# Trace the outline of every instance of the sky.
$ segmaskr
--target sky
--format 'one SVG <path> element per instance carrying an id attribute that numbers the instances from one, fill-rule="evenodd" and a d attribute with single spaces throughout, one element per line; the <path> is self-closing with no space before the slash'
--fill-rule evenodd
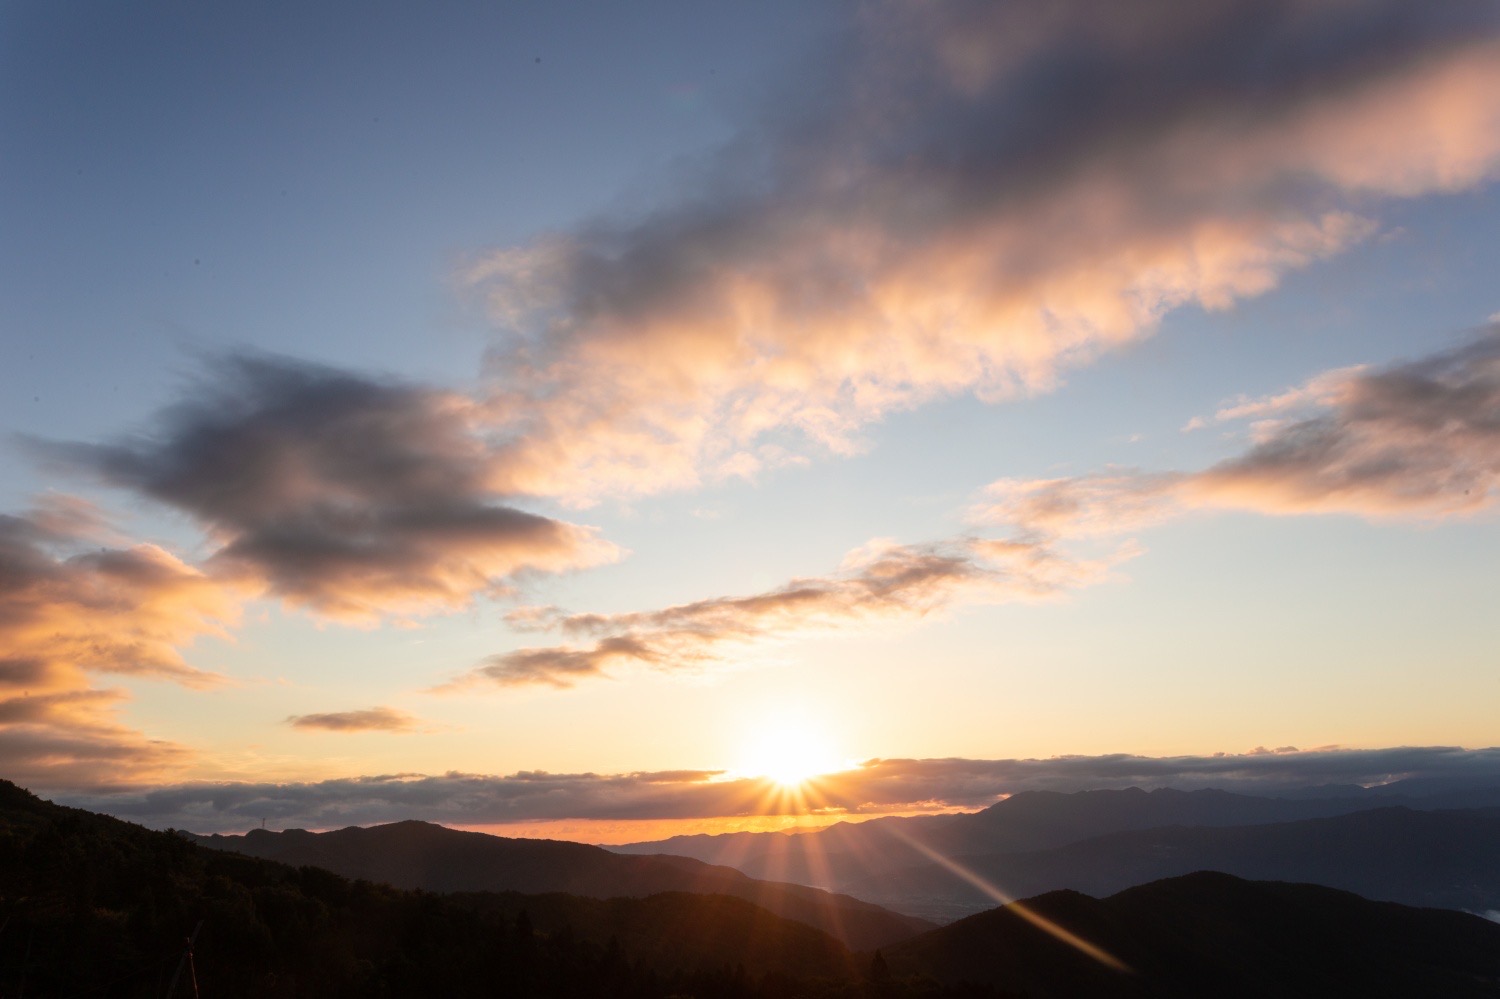
<path id="1" fill-rule="evenodd" d="M 1025 788 L 1362 785 L 1500 772 L 1500 530 L 1500 3 L 1297 0 L 551 4 L 15 3 L 0 13 L 0 775 L 40 793 L 161 826 L 219 831 L 428 818 L 470 828 L 601 841 L 980 807 Z"/>

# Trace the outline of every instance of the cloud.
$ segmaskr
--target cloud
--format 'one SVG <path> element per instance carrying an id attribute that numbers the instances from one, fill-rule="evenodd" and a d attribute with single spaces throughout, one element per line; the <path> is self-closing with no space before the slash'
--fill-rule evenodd
<path id="1" fill-rule="evenodd" d="M 1327 411 L 1270 429 L 1248 452 L 1196 475 L 1187 488 L 1196 502 L 1274 512 L 1343 512 L 1372 517 L 1412 516 L 1438 518 L 1493 508 L 1500 495 L 1500 330 L 1492 329 L 1465 346 L 1413 362 L 1346 376 Z"/>
<path id="2" fill-rule="evenodd" d="M 0 752 L 9 779 L 42 787 L 92 787 L 162 776 L 189 759 L 185 748 L 146 737 L 115 722 L 115 711 L 127 695 L 118 690 L 94 688 L 92 677 L 102 674 L 166 680 L 197 689 L 217 685 L 223 678 L 188 665 L 179 650 L 201 635 L 220 635 L 236 620 L 244 591 L 186 564 L 156 546 L 101 547 L 98 542 L 115 534 L 91 506 L 75 498 L 52 496 L 28 514 L 0 516 Z"/>
<path id="3" fill-rule="evenodd" d="M 177 649 L 197 634 L 218 634 L 237 618 L 240 594 L 234 587 L 212 577 L 151 544 L 124 548 L 97 547 L 87 534 L 69 533 L 80 508 L 77 500 L 49 501 L 40 509 L 24 515 L 0 515 L 0 645 L 6 652 L 0 664 L 0 683 L 31 688 L 53 687 L 59 677 L 79 670 L 166 679 L 194 687 L 210 686 L 220 679 L 186 664 Z"/>
<path id="4" fill-rule="evenodd" d="M 685 487 L 798 459 L 806 449 L 854 450 L 862 425 L 936 397 L 972 391 L 989 400 L 1049 389 L 1067 368 L 1148 332 L 1165 312 L 1188 303 L 1216 309 L 1274 287 L 1283 273 L 1336 253 L 1376 231 L 1362 214 L 1380 198 L 1459 190 L 1490 179 L 1500 157 L 1500 15 L 1492 3 L 1411 4 L 1402 0 L 1213 0 L 1186 8 L 1168 0 L 1122 5 L 1103 0 L 1003 3 L 957 2 L 861 6 L 852 40 L 750 127 L 678 198 L 627 220 L 601 220 L 475 259 L 462 274 L 507 336 L 490 357 L 490 404 L 503 433 L 499 476 L 509 491 L 575 498 Z"/>
<path id="5" fill-rule="evenodd" d="M 478 593 L 497 593 L 526 572 L 557 572 L 609 561 L 619 553 L 592 530 L 516 509 L 498 501 L 495 468 L 478 405 L 463 395 L 272 358 L 233 357 L 218 363 L 193 395 L 162 414 L 156 432 L 109 445 L 38 443 L 41 452 L 192 515 L 219 545 L 208 564 L 258 582 L 289 603 L 332 617 L 352 619 L 460 607 Z"/>
<path id="6" fill-rule="evenodd" d="M 1117 534 L 1148 527 L 1168 518 L 1178 510 L 1176 493 L 1185 477 L 1180 474 L 1127 471 L 1057 479 L 1001 479 L 986 487 L 987 502 L 974 511 L 979 521 L 1007 523 L 1038 538 L 1089 537 Z"/>
<path id="7" fill-rule="evenodd" d="M 1196 509 L 1241 509 L 1270 514 L 1343 513 L 1374 519 L 1404 518 L 1439 519 L 1492 511 L 1500 500 L 1500 328 L 1490 328 L 1460 347 L 1385 368 L 1348 368 L 1319 375 L 1305 385 L 1265 400 L 1241 400 L 1221 411 L 1222 419 L 1276 415 L 1276 420 L 1254 424 L 1252 445 L 1240 454 L 1198 472 L 1147 473 L 1127 471 L 1051 480 L 1003 480 L 988 487 L 989 501 L 978 513 L 980 520 L 1004 523 L 1043 538 L 1098 536 L 1134 531 Z"/>
<path id="8" fill-rule="evenodd" d="M 388 707 L 378 706 L 371 709 L 289 716 L 285 723 L 299 729 L 341 732 L 381 731 L 390 732 L 410 732 L 416 730 L 419 720 L 408 713 Z"/>
<path id="9" fill-rule="evenodd" d="M 537 683 L 563 687 L 631 665 L 662 671 L 694 670 L 730 657 L 735 649 L 860 625 L 918 619 L 961 604 L 1044 599 L 1103 579 L 1112 565 L 1131 554 L 1128 548 L 1094 561 L 1067 558 L 1040 543 L 976 538 L 958 538 L 929 545 L 902 545 L 880 540 L 849 553 L 839 571 L 823 576 L 799 578 L 773 590 L 748 596 L 712 598 L 652 611 L 615 614 L 565 614 L 549 608 L 527 608 L 509 617 L 513 627 L 557 631 L 571 637 L 593 639 L 586 644 L 528 648 L 493 656 L 448 688 L 487 681 L 506 686 Z"/>
<path id="10" fill-rule="evenodd" d="M 1313 406 L 1325 407 L 1336 403 L 1351 380 L 1365 371 L 1367 366 L 1359 365 L 1324 372 L 1303 384 L 1265 398 L 1251 398 L 1243 395 L 1215 411 L 1214 420 L 1220 422 L 1250 418 L 1269 419 L 1278 418 L 1287 413 Z"/>
<path id="11" fill-rule="evenodd" d="M 987 807 L 1002 796 L 1028 790 L 1070 791 L 1129 787 L 1222 788 L 1243 793 L 1283 794 L 1332 785 L 1383 785 L 1402 780 L 1421 780 L 1431 787 L 1493 786 L 1500 781 L 1500 748 L 1403 747 L 1371 750 L 1326 749 L 1156 758 L 1123 754 L 999 760 L 933 759 L 872 760 L 852 770 L 819 778 L 801 801 L 776 793 L 761 779 L 730 779 L 716 771 L 645 772 L 611 775 L 522 772 L 505 776 L 457 773 L 380 775 L 301 783 L 191 783 L 111 795 L 72 795 L 67 801 L 152 825 L 208 831 L 240 831 L 268 818 L 282 827 L 327 828 L 414 818 L 461 825 L 577 820 L 720 818 L 760 814 L 770 809 L 858 814 Z"/>

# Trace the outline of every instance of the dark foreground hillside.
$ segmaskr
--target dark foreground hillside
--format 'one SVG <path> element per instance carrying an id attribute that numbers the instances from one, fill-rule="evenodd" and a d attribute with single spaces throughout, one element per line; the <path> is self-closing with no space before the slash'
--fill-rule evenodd
<path id="1" fill-rule="evenodd" d="M 190 975 L 202 997 L 608 997 L 728 999 L 900 999 L 904 997 L 1392 997 L 1500 997 L 1500 926 L 1457 912 L 1415 909 L 1312 886 L 1242 881 L 1227 875 L 1202 873 L 1134 888 L 1101 901 L 1069 891 L 1042 896 L 1026 904 L 1130 966 L 1130 973 L 1114 970 L 1043 933 L 1008 908 L 981 914 L 869 954 L 853 955 L 829 935 L 731 896 L 672 893 L 609 900 L 509 893 L 434 895 L 199 847 L 179 834 L 154 832 L 110 818 L 56 806 L 0 781 L 0 997 L 176 997 L 191 995 Z M 184 963 L 187 938 L 194 933 L 193 963 Z"/>
<path id="2" fill-rule="evenodd" d="M 318 866 L 348 877 L 380 882 L 400 888 L 445 892 L 567 893 L 600 899 L 671 892 L 735 896 L 782 917 L 807 924 L 829 934 L 854 950 L 871 950 L 933 928 L 936 924 L 851 897 L 801 885 L 755 880 L 734 869 L 676 856 L 622 856 L 595 846 L 563 841 L 510 838 L 453 829 L 416 820 L 365 827 L 352 827 L 326 832 L 255 830 L 243 836 L 195 836 L 198 844 L 298 866 Z"/>
<path id="3" fill-rule="evenodd" d="M 1372 902 L 1352 894 L 1315 885 L 1247 881 L 1219 873 L 1201 872 L 1132 888 L 1102 900 L 1065 890 L 1027 900 L 1024 905 L 1090 942 L 1131 969 L 1123 973 L 1087 957 L 1020 917 L 1012 907 L 980 913 L 887 950 L 884 955 L 895 973 L 923 973 L 943 981 L 1002 983 L 1035 999 L 1068 999 L 1072 997 L 1264 997 L 1322 999 L 1329 997 L 1500 997 L 1500 925 L 1460 912 Z"/>
<path id="4" fill-rule="evenodd" d="M 596 997 L 774 999 L 778 997 L 1003 996 L 1002 990 L 942 986 L 930 981 L 874 985 L 867 981 L 868 958 L 855 958 L 834 939 L 806 925 L 777 917 L 738 898 L 681 894 L 603 901 L 563 896 L 478 895 L 450 897 L 349 880 L 314 867 L 299 868 L 197 846 L 178 834 L 155 832 L 101 815 L 55 806 L 0 780 L 0 997 L 164 997 L 179 974 L 174 996 L 190 996 L 192 976 L 202 997 Z M 196 932 L 192 965 L 183 961 L 188 937 Z"/>

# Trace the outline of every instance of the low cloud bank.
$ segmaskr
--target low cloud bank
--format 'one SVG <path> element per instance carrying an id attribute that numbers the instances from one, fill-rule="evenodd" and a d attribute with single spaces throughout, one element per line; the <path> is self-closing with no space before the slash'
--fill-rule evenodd
<path id="1" fill-rule="evenodd" d="M 490 825 L 561 820 L 654 820 L 731 817 L 811 811 L 859 816 L 891 812 L 983 808 L 1005 795 L 1030 790 L 1070 791 L 1130 787 L 1220 788 L 1252 794 L 1289 794 L 1313 788 L 1382 785 L 1408 779 L 1429 786 L 1500 786 L 1500 748 L 1408 747 L 1368 750 L 1328 748 L 1305 751 L 1286 748 L 1207 756 L 1145 757 L 1126 754 L 1002 760 L 872 760 L 854 770 L 816 778 L 798 801 L 757 779 L 726 779 L 716 771 L 673 771 L 609 775 L 524 772 L 504 776 L 455 773 L 440 775 L 401 774 L 347 778 L 305 783 L 190 783 L 146 789 L 122 787 L 117 794 L 67 795 L 62 800 L 157 827 L 173 826 L 203 832 L 243 831 L 265 820 L 275 827 L 331 828 L 416 818 L 456 825 Z"/>

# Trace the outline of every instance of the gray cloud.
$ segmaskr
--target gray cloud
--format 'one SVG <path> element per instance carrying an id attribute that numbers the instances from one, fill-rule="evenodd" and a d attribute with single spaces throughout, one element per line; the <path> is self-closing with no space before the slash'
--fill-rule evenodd
<path id="1" fill-rule="evenodd" d="M 1208 502 L 1287 512 L 1348 512 L 1373 516 L 1446 516 L 1492 508 L 1500 497 L 1500 328 L 1492 328 L 1465 346 L 1405 364 L 1352 373 L 1335 385 L 1327 412 L 1266 427 L 1252 449 L 1193 478 L 1190 489 Z"/>
<path id="2" fill-rule="evenodd" d="M 1414 5 L 1404 0 L 1215 0 L 1194 4 L 1084 0 L 876 4 L 861 7 L 850 43 L 751 128 L 679 199 L 624 222 L 599 221 L 476 260 L 463 277 L 484 296 L 508 338 L 491 359 L 495 407 L 510 427 L 502 473 L 518 491 L 577 495 L 684 487 L 706 476 L 745 474 L 787 460 L 807 444 L 847 451 L 866 422 L 933 397 L 972 390 L 989 399 L 1048 388 L 1065 368 L 1146 332 L 1165 311 L 1191 301 L 1216 309 L 1274 286 L 1282 273 L 1333 253 L 1370 233 L 1369 198 L 1454 190 L 1488 180 L 1500 158 L 1500 13 L 1486 0 Z"/>
<path id="3" fill-rule="evenodd" d="M 991 503 L 980 511 L 981 519 L 1011 524 L 1042 538 L 1117 534 L 1145 527 L 1195 509 L 1232 508 L 1271 513 L 1344 513 L 1375 519 L 1401 518 L 1436 519 L 1480 513 L 1500 504 L 1500 328 L 1490 328 L 1460 347 L 1380 369 L 1361 367 L 1326 373 L 1269 400 L 1240 400 L 1220 413 L 1220 419 L 1259 417 L 1250 446 L 1240 454 L 1195 473 L 1112 472 L 1066 479 L 1001 481 L 990 486 Z"/>
<path id="4" fill-rule="evenodd" d="M 267 818 L 284 827 L 326 828 L 418 818 L 454 824 L 485 824 L 573 819 L 665 819 L 729 817 L 760 814 L 775 806 L 863 814 L 922 809 L 985 807 L 1003 795 L 1028 790 L 1068 791 L 1131 787 L 1221 788 L 1248 793 L 1282 794 L 1330 785 L 1375 785 L 1417 778 L 1438 785 L 1493 786 L 1500 783 L 1500 748 L 1406 747 L 1370 750 L 1322 749 L 1300 752 L 1287 747 L 1277 751 L 1155 758 L 1124 754 L 1000 760 L 871 760 L 858 769 L 817 779 L 800 805 L 757 780 L 729 779 L 714 771 L 680 771 L 610 775 L 525 772 L 504 776 L 451 773 L 441 775 L 399 774 L 285 784 L 250 783 L 186 784 L 106 796 L 73 794 L 67 801 L 154 825 L 209 831 L 239 831 Z"/>
<path id="5" fill-rule="evenodd" d="M 191 397 L 163 413 L 156 432 L 111 445 L 40 444 L 42 452 L 193 515 L 221 545 L 209 561 L 222 572 L 237 572 L 263 583 L 287 601 L 333 617 L 355 618 L 464 605 L 475 593 L 495 592 L 526 571 L 558 571 L 599 563 L 616 553 L 591 530 L 499 504 L 483 421 L 474 401 L 456 394 L 277 359 L 237 357 L 219 363 Z"/>
<path id="6" fill-rule="evenodd" d="M 338 712 L 295 715 L 286 719 L 286 723 L 299 729 L 341 732 L 377 731 L 392 732 L 415 732 L 420 720 L 406 712 L 383 706 L 368 709 Z"/>

